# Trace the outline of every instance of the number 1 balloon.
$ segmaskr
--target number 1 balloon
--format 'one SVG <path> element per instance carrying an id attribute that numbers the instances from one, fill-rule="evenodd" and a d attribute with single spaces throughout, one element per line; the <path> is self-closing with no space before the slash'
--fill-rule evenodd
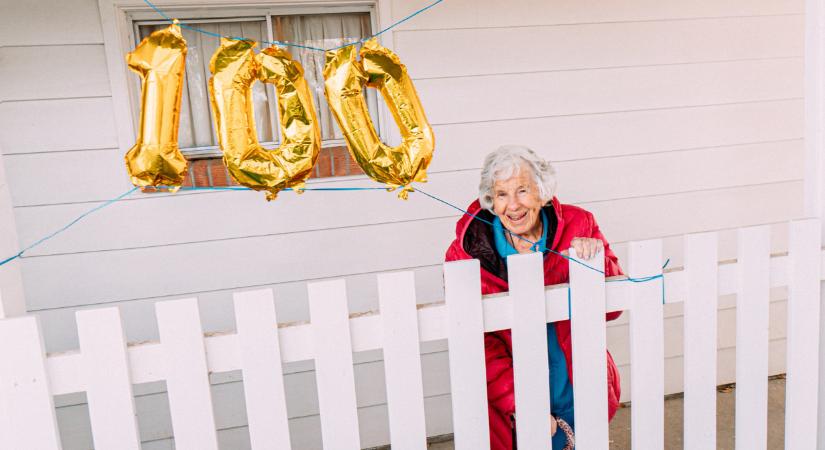
<path id="1" fill-rule="evenodd" d="M 187 167 L 187 162 L 178 147 L 178 136 L 183 79 L 187 47 L 178 25 L 174 23 L 165 29 L 154 32 L 146 38 L 131 52 L 127 56 L 128 67 L 139 74 L 142 80 L 141 111 L 137 140 L 135 144 L 125 155 L 125 161 L 132 183 L 136 186 L 154 186 L 163 185 L 179 187 L 182 183 Z"/>

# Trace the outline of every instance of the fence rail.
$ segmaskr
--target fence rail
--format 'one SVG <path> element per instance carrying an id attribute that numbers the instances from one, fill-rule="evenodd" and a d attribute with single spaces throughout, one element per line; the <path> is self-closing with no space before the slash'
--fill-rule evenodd
<path id="1" fill-rule="evenodd" d="M 311 323 L 278 324 L 271 290 L 240 292 L 234 295 L 237 331 L 203 335 L 196 298 L 156 303 L 160 341 L 127 345 L 118 308 L 104 308 L 77 312 L 79 350 L 46 356 L 37 317 L 27 316 L 0 321 L 0 443 L 4 449 L 61 449 L 52 396 L 86 391 L 95 449 L 140 449 L 132 385 L 166 380 L 176 448 L 215 449 L 219 447 L 208 378 L 210 373 L 242 370 L 251 446 L 256 449 L 290 449 L 282 362 L 315 360 L 323 443 L 329 449 L 360 449 L 352 353 L 383 348 L 390 432 L 393 448 L 425 449 L 426 436 L 419 342 L 448 339 L 455 444 L 457 449 L 489 449 L 483 332 L 512 328 L 518 441 L 528 448 L 547 448 L 549 400 L 545 323 L 572 319 L 575 415 L 578 448 L 608 449 L 604 312 L 629 311 L 632 378 L 632 445 L 634 449 L 662 449 L 664 376 L 663 303 L 684 302 L 685 364 L 685 449 L 715 448 L 716 313 L 719 295 L 737 294 L 737 350 L 736 448 L 766 449 L 769 288 L 788 286 L 787 352 L 786 449 L 815 449 L 816 443 L 819 337 L 819 291 L 824 269 L 818 220 L 791 221 L 789 254 L 770 256 L 770 230 L 765 226 L 740 229 L 737 261 L 718 262 L 716 234 L 708 233 L 685 236 L 685 267 L 668 270 L 662 278 L 644 283 L 607 282 L 601 274 L 578 264 L 570 264 L 570 285 L 544 287 L 539 254 L 520 255 L 509 258 L 510 293 L 481 297 L 478 261 L 463 261 L 444 264 L 445 302 L 417 306 L 412 272 L 378 274 L 380 312 L 349 316 L 343 280 L 308 284 Z M 631 242 L 625 267 L 632 278 L 661 274 L 662 241 Z M 596 257 L 594 267 L 601 270 L 604 258 Z"/>

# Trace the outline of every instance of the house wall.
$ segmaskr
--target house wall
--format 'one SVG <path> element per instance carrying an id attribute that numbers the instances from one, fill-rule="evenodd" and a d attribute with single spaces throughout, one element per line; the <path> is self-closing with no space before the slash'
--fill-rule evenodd
<path id="1" fill-rule="evenodd" d="M 785 251 L 787 229 L 781 223 L 802 214 L 804 2 L 771 0 L 594 2 L 577 0 L 537 1 L 447 0 L 399 27 L 387 37 L 410 71 L 436 135 L 437 147 L 424 190 L 462 206 L 473 200 L 483 155 L 502 143 L 524 143 L 556 163 L 560 200 L 590 209 L 622 258 L 626 241 L 665 237 L 665 255 L 674 267 L 682 264 L 681 234 L 721 229 L 720 259 L 735 256 L 735 227 L 773 223 L 773 251 Z M 28 310 L 40 316 L 49 351 L 76 348 L 75 311 L 91 306 L 120 305 L 130 341 L 158 338 L 152 305 L 159 300 L 198 296 L 206 331 L 233 329 L 231 292 L 250 288 L 273 287 L 280 321 L 307 320 L 306 281 L 346 277 L 351 310 L 377 309 L 376 272 L 412 269 L 421 302 L 443 299 L 440 262 L 454 234 L 456 211 L 418 194 L 405 202 L 381 191 L 285 193 L 268 204 L 262 194 L 246 192 L 135 194 L 92 216 L 29 253 L 20 263 Z M 97 0 L 16 2 L 0 0 L 3 13 L 0 19 L 0 142 L 20 246 L 31 243 L 99 203 L 131 188 L 121 160 L 131 137 L 119 135 Z M 388 443 L 381 354 L 356 354 L 356 378 L 363 447 Z M 296 448 L 320 448 L 313 366 L 307 363 L 287 366 L 289 411 Z M 450 432 L 448 367 L 444 343 L 425 344 L 424 381 L 430 435 Z M 224 443 L 242 444 L 247 439 L 239 373 L 213 375 L 217 420 Z M 162 383 L 137 387 L 141 434 L 147 448 L 171 448 L 171 427 Z M 666 307 L 666 390 L 681 392 L 682 345 L 680 305 Z M 58 399 L 61 430 L 69 448 L 82 448 L 90 443 L 83 395 Z M 720 298 L 718 383 L 734 380 L 735 311 L 732 298 Z M 771 308 L 771 374 L 784 372 L 785 291 L 775 291 Z M 608 327 L 609 346 L 623 374 L 623 400 L 630 399 L 627 315 Z M 381 13 L 396 21 L 428 3 L 420 0 L 387 0 Z M 325 186 L 373 186 L 365 177 L 317 180 Z"/>

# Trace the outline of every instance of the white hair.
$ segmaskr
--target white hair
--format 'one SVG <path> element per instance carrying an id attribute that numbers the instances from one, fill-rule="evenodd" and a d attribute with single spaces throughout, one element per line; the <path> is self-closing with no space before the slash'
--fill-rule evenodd
<path id="1" fill-rule="evenodd" d="M 479 200 L 481 207 L 493 212 L 493 188 L 496 181 L 508 179 L 519 172 L 522 166 L 529 167 L 533 179 L 539 190 L 539 195 L 543 202 L 551 200 L 555 194 L 557 181 L 555 175 L 555 171 L 550 163 L 525 146 L 515 145 L 505 145 L 488 154 L 485 158 L 481 174 L 479 188 Z"/>

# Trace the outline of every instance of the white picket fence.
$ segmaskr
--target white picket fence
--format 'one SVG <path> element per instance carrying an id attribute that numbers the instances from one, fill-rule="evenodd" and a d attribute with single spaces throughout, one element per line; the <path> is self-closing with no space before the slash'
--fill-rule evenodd
<path id="1" fill-rule="evenodd" d="M 473 450 L 489 449 L 483 332 L 512 328 L 518 442 L 525 449 L 549 448 L 547 415 L 549 411 L 545 323 L 572 318 L 575 416 L 578 449 L 608 449 L 604 312 L 624 309 L 629 313 L 632 378 L 632 449 L 664 449 L 663 392 L 663 282 L 666 303 L 684 302 L 684 440 L 686 449 L 716 449 L 716 388 L 717 296 L 737 293 L 736 449 L 766 449 L 769 288 L 788 285 L 787 364 L 785 448 L 797 450 L 816 448 L 821 262 L 820 224 L 816 219 L 791 222 L 788 255 L 771 256 L 768 226 L 740 229 L 737 262 L 718 263 L 716 233 L 685 235 L 685 266 L 648 283 L 606 282 L 602 275 L 578 264 L 570 265 L 570 284 L 544 288 L 540 257 L 536 253 L 509 258 L 510 293 L 481 298 L 478 261 L 464 261 L 444 264 L 445 302 L 417 307 L 412 272 L 379 274 L 380 312 L 349 317 L 343 280 L 308 284 L 311 323 L 278 327 L 272 295 L 269 290 L 236 293 L 234 297 L 237 332 L 203 335 L 196 298 L 156 303 L 160 341 L 127 345 L 118 308 L 104 308 L 77 312 L 80 350 L 47 356 L 36 316 L 0 320 L 0 449 L 61 449 L 52 396 L 86 391 L 95 449 L 140 449 L 132 384 L 166 380 L 176 449 L 215 450 L 219 448 L 209 382 L 209 373 L 242 370 L 251 446 L 255 449 L 290 449 L 282 369 L 283 362 L 314 360 L 324 449 L 360 449 L 352 354 L 359 351 L 383 348 L 390 431 L 393 449 L 426 449 L 426 433 L 419 342 L 448 339 L 455 448 Z M 661 273 L 662 243 L 658 240 L 630 243 L 628 260 L 623 265 L 630 276 L 640 278 Z M 589 263 L 602 270 L 603 257 Z"/>

